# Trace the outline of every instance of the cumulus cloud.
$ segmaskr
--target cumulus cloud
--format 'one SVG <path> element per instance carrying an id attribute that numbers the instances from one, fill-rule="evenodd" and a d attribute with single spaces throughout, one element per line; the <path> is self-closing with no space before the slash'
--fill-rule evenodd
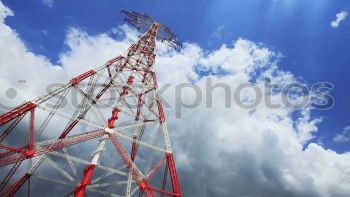
<path id="1" fill-rule="evenodd" d="M 334 28 L 337 28 L 342 21 L 345 20 L 348 14 L 348 12 L 344 11 L 340 12 L 336 14 L 336 19 L 331 22 L 331 26 Z"/>
<path id="2" fill-rule="evenodd" d="M 334 142 L 349 142 L 350 140 L 350 125 L 348 126 L 347 126 L 343 129 L 342 133 L 337 134 L 333 139 Z"/>
<path id="3" fill-rule="evenodd" d="M 2 109 L 13 106 L 28 99 L 44 93 L 46 87 L 42 85 L 51 82 L 58 82 L 65 78 L 61 68 L 50 63 L 46 57 L 34 54 L 28 50 L 23 41 L 21 40 L 16 32 L 4 23 L 5 17 L 14 15 L 12 11 L 11 11 L 0 2 L 0 29 L 1 33 L 0 38 L 1 42 L 0 51 L 1 49 L 0 58 L 0 62 L 2 69 L 0 81 L 0 89 L 2 95 L 5 95 L 9 87 L 16 88 L 16 90 L 19 94 L 13 99 L 6 99 L 6 97 L 2 97 Z M 38 77 L 39 73 L 45 73 L 45 75 L 40 75 L 40 78 Z M 19 81 L 27 83 L 23 84 L 19 85 Z"/>
<path id="4" fill-rule="evenodd" d="M 296 111 L 284 106 L 273 110 L 262 104 L 251 110 L 241 108 L 234 104 L 229 108 L 224 108 L 225 92 L 219 87 L 213 90 L 213 97 L 205 94 L 209 77 L 213 84 L 224 83 L 233 88 L 239 84 L 254 81 L 262 88 L 266 78 L 271 79 L 272 83 L 283 84 L 297 81 L 292 73 L 280 70 L 277 65 L 280 54 L 256 43 L 240 38 L 229 45 L 224 45 L 218 49 L 206 54 L 197 44 L 185 43 L 183 49 L 175 51 L 158 42 L 156 68 L 160 85 L 172 84 L 162 97 L 175 107 L 175 84 L 191 82 L 202 90 L 204 101 L 194 109 L 182 108 L 181 119 L 175 118 L 175 108 L 167 108 L 166 112 L 172 143 L 184 196 L 200 197 L 205 196 L 259 196 L 347 196 L 350 192 L 350 153 L 339 154 L 314 143 L 310 143 L 318 129 L 317 124 L 321 119 L 311 119 L 311 111 L 307 108 L 297 111 L 297 119 L 291 115 Z M 75 75 L 102 64 L 107 60 L 123 52 L 132 41 L 136 39 L 138 34 L 127 26 L 116 27 L 112 31 L 121 33 L 119 39 L 111 38 L 107 33 L 92 36 L 74 27 L 68 30 L 65 42 L 69 50 L 60 53 L 60 66 L 53 65 L 48 59 L 28 51 L 16 32 L 3 22 L 4 18 L 13 13 L 0 2 L 0 15 L 2 21 L 0 25 L 0 49 L 0 64 L 3 70 L 0 75 L 1 95 L 5 95 L 8 87 L 15 87 L 18 79 L 26 80 L 31 84 L 21 92 L 22 99 L 28 100 L 45 92 L 45 84 L 59 81 L 63 82 Z M 183 102 L 193 102 L 195 95 L 184 89 Z M 2 96 L 0 101 L 9 105 L 19 104 L 20 100 L 7 99 Z M 208 76 L 199 76 L 195 68 L 214 71 Z M 278 95 L 272 95 L 272 102 L 280 102 Z M 214 107 L 207 108 L 205 102 L 210 99 Z M 244 97 L 251 98 L 251 92 L 242 93 Z M 220 70 L 224 70 L 226 74 L 220 75 Z"/>

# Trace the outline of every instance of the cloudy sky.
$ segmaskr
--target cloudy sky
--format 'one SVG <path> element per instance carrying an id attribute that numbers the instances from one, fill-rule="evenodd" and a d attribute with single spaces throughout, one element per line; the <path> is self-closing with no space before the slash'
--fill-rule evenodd
<path id="1" fill-rule="evenodd" d="M 2 111 L 43 94 L 46 89 L 46 84 L 67 81 L 72 77 L 102 64 L 107 60 L 124 52 L 132 41 L 136 40 L 139 34 L 124 23 L 120 10 L 125 9 L 146 13 L 169 27 L 185 45 L 175 52 L 160 43 L 156 63 L 157 74 L 161 85 L 172 84 L 162 97 L 171 105 L 166 111 L 172 144 L 184 196 L 202 197 L 231 196 L 350 196 L 350 122 L 348 114 L 350 97 L 349 82 L 350 21 L 348 14 L 350 3 L 325 0 L 296 0 L 195 1 L 106 1 L 73 1 L 38 0 L 18 1 L 2 0 L 0 4 L 0 89 Z M 313 109 L 309 104 L 298 110 L 284 105 L 274 109 L 263 103 L 252 109 L 245 109 L 234 104 L 234 93 L 227 96 L 221 87 L 214 90 L 212 100 L 208 90 L 208 83 L 228 85 L 233 90 L 242 83 L 253 82 L 259 87 L 263 87 L 267 80 L 280 86 L 300 82 L 311 88 L 314 83 L 325 82 L 335 85 L 327 92 L 336 102 L 329 110 Z M 203 97 L 200 104 L 194 108 L 179 108 L 179 95 L 175 92 L 176 84 L 191 83 L 200 89 Z M 199 97 L 189 90 L 184 90 L 180 100 L 186 104 L 192 104 Z M 274 104 L 281 102 L 281 91 L 270 96 Z M 248 91 L 242 94 L 248 102 L 253 95 Z M 225 106 L 226 101 L 231 100 L 233 105 Z M 206 105 L 210 100 L 212 107 Z"/>

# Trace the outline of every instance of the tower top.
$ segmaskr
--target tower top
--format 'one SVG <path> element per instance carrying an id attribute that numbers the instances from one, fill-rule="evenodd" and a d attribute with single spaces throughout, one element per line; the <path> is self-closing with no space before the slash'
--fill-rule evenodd
<path id="1" fill-rule="evenodd" d="M 168 27 L 162 24 L 160 24 L 151 17 L 146 14 L 141 14 L 137 12 L 133 11 L 131 12 L 124 10 L 120 11 L 127 16 L 124 20 L 137 29 L 141 32 L 143 33 L 147 31 L 152 25 L 154 23 L 158 23 L 157 38 L 163 42 L 176 49 L 177 46 L 182 47 L 182 44 L 176 39 L 176 35 L 170 31 Z"/>

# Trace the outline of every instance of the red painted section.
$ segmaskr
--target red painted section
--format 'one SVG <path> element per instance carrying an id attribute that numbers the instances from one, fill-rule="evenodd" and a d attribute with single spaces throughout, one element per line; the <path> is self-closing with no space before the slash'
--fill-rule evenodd
<path id="1" fill-rule="evenodd" d="M 143 190 L 149 187 L 147 186 L 149 185 L 147 181 L 142 181 L 139 186 L 140 188 L 140 190 Z"/>
<path id="2" fill-rule="evenodd" d="M 28 150 L 30 151 L 26 151 L 25 154 L 26 158 L 30 158 L 34 157 L 35 153 L 35 150 Z"/>
<path id="3" fill-rule="evenodd" d="M 155 87 L 157 90 L 158 86 L 157 80 L 155 72 L 151 72 L 152 74 L 153 81 L 154 85 L 154 89 Z"/>
<path id="4" fill-rule="evenodd" d="M 23 152 L 23 149 L 21 148 L 14 147 L 4 144 L 0 144 L 0 148 L 6 149 L 16 152 Z"/>
<path id="5" fill-rule="evenodd" d="M 1 157 L 0 161 L 1 163 L 1 159 L 9 156 L 10 155 L 17 153 L 22 153 L 24 149 L 25 151 L 27 147 L 28 146 L 24 146 L 20 147 L 17 148 L 13 147 L 13 148 L 15 148 L 7 151 L 2 151 L 0 154 L 0 159 Z M 0 144 L 0 147 L 3 145 L 5 144 Z"/>
<path id="6" fill-rule="evenodd" d="M 6 190 L 0 194 L 0 196 L 9 197 L 15 196 L 14 195 L 18 190 L 31 176 L 32 175 L 28 173 L 27 172 L 24 176 L 11 186 Z"/>
<path id="7" fill-rule="evenodd" d="M 61 139 L 65 138 L 68 134 L 75 126 L 79 121 L 79 119 L 75 119 L 74 121 L 70 122 L 70 124 L 66 128 L 61 134 L 59 137 L 59 139 Z"/>
<path id="8" fill-rule="evenodd" d="M 95 167 L 95 165 L 94 164 L 90 164 L 85 168 L 84 173 L 84 177 L 80 185 L 75 189 L 74 196 L 77 197 L 84 197 L 85 192 L 87 184 L 91 184 L 91 177 L 94 171 Z"/>
<path id="9" fill-rule="evenodd" d="M 114 124 L 115 122 L 118 118 L 118 113 L 121 111 L 117 108 L 114 108 L 112 112 L 112 116 L 111 117 L 108 121 L 108 126 L 109 128 L 113 128 L 115 127 Z"/>
<path id="10" fill-rule="evenodd" d="M 168 196 L 179 197 L 183 196 L 179 193 L 169 192 L 165 190 L 156 188 L 151 186 L 148 186 L 147 188 L 153 191 L 158 192 L 162 194 L 164 194 Z"/>
<path id="11" fill-rule="evenodd" d="M 179 194 L 179 196 L 182 196 L 180 188 L 180 186 L 177 173 L 176 170 L 174 158 L 172 153 L 166 153 L 167 160 L 169 167 L 170 176 L 172 184 L 173 192 L 177 194 Z"/>
<path id="12" fill-rule="evenodd" d="M 79 143 L 99 137 L 105 134 L 104 130 L 100 131 L 98 130 L 96 131 L 92 131 L 81 134 L 70 136 L 61 140 L 60 142 L 53 144 L 51 144 L 41 148 L 38 148 L 32 151 L 28 151 L 26 147 L 20 147 L 16 148 L 0 144 L 1 146 L 8 147 L 5 149 L 13 149 L 15 150 L 7 151 L 0 155 L 0 166 L 4 166 L 13 163 L 23 156 L 24 153 L 26 157 L 27 158 L 35 156 L 38 156 L 48 152 L 53 151 Z"/>
<path id="13" fill-rule="evenodd" d="M 165 117 L 163 107 L 160 101 L 161 100 L 157 100 L 157 104 L 159 113 L 159 118 L 160 122 L 164 122 L 165 121 Z"/>
<path id="14" fill-rule="evenodd" d="M 127 81 L 128 86 L 129 85 L 133 83 L 134 77 L 133 76 L 129 76 L 129 77 Z"/>
<path id="15" fill-rule="evenodd" d="M 29 140 L 29 149 L 31 152 L 34 148 L 34 127 L 35 113 L 34 109 L 35 108 L 31 109 L 30 124 Z"/>
<path id="16" fill-rule="evenodd" d="M 123 59 L 123 56 L 118 56 L 106 62 L 107 65 L 113 64 L 115 62 L 121 59 Z"/>
<path id="17" fill-rule="evenodd" d="M 156 197 L 155 193 L 147 188 L 147 180 L 146 182 L 142 180 L 138 172 L 134 169 L 132 164 L 130 160 L 131 160 L 127 154 L 125 150 L 118 139 L 117 139 L 115 135 L 108 133 L 109 136 L 112 142 L 119 153 L 126 166 L 129 168 L 132 174 L 134 179 L 137 183 L 140 188 L 140 190 L 142 190 L 146 196 L 147 197 Z"/>
<path id="18" fill-rule="evenodd" d="M 113 83 L 112 81 L 108 83 L 99 93 L 95 98 L 95 100 L 99 100 L 101 97 L 108 89 Z"/>
<path id="19" fill-rule="evenodd" d="M 36 106 L 37 105 L 31 102 L 28 102 L 6 113 L 1 115 L 0 118 L 0 126 L 1 126 L 12 120 L 17 117 L 35 108 Z"/>
<path id="20" fill-rule="evenodd" d="M 129 91 L 129 88 L 128 87 L 124 87 L 123 91 L 120 95 L 120 96 L 124 96 L 128 95 Z"/>
<path id="21" fill-rule="evenodd" d="M 131 156 L 131 160 L 134 161 L 135 160 L 136 152 L 136 143 L 135 138 L 132 144 Z"/>
<path id="22" fill-rule="evenodd" d="M 77 77 L 74 78 L 70 80 L 70 83 L 75 84 L 76 84 L 85 79 L 96 73 L 94 70 L 91 70 L 87 72 L 82 74 Z"/>
<path id="23" fill-rule="evenodd" d="M 144 95 L 140 94 L 138 97 L 137 114 L 136 112 L 135 120 L 139 120 L 139 117 L 141 113 L 141 109 L 143 101 L 142 103 L 142 96 Z"/>
<path id="24" fill-rule="evenodd" d="M 23 156 L 23 153 L 18 153 L 16 154 L 8 156 L 10 157 L 1 158 L 0 161 L 0 167 L 10 164 L 15 162 Z"/>

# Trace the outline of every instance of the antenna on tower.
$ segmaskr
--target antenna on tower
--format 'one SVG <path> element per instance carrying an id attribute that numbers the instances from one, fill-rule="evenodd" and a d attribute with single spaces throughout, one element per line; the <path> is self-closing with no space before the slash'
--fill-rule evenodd
<path id="1" fill-rule="evenodd" d="M 126 17 L 124 20 L 137 29 L 141 32 L 143 33 L 147 31 L 152 25 L 154 23 L 158 23 L 158 29 L 156 37 L 163 42 L 176 49 L 177 47 L 178 46 L 182 48 L 182 44 L 176 39 L 176 35 L 170 31 L 168 27 L 162 24 L 160 24 L 151 17 L 146 14 L 142 14 L 134 11 L 130 12 L 125 10 L 123 10 L 120 12 L 126 15 Z"/>

